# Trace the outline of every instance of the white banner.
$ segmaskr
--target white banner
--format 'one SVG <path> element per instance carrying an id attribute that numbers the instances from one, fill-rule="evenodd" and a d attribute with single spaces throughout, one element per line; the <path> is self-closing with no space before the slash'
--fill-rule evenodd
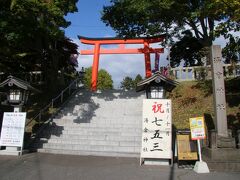
<path id="1" fill-rule="evenodd" d="M 141 158 L 154 158 L 171 159 L 172 157 L 172 109 L 171 100 L 167 99 L 144 99 L 143 102 L 143 110 L 142 133 L 142 141 Z"/>
<path id="2" fill-rule="evenodd" d="M 9 112 L 5 112 L 3 118 L 2 128 L 1 133 L 0 142 L 0 146 L 11 146 L 22 147 L 23 144 L 24 132 L 26 117 L 26 112 L 15 113 Z"/>

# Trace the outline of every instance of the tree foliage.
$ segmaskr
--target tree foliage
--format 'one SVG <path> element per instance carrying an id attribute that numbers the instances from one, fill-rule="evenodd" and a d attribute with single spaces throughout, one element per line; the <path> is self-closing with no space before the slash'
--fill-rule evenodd
<path id="1" fill-rule="evenodd" d="M 169 38 L 174 37 L 181 38 L 181 32 L 187 29 L 194 31 L 194 37 L 198 39 L 203 46 L 210 46 L 216 35 L 225 34 L 229 32 L 229 30 L 239 30 L 239 24 L 234 21 L 231 21 L 231 16 L 227 13 L 220 13 L 218 10 L 219 4 L 211 0 L 141 0 L 111 0 L 112 4 L 103 8 L 102 21 L 111 26 L 120 36 L 129 36 L 156 35 L 166 33 Z M 220 24 L 219 30 L 217 34 L 214 30 L 218 27 L 217 22 L 224 21 L 229 23 Z M 223 30 L 227 28 L 227 32 Z"/>
<path id="2" fill-rule="evenodd" d="M 216 13 L 221 14 L 225 16 L 230 17 L 228 18 L 232 20 L 230 21 L 235 21 L 239 23 L 240 21 L 240 1 L 236 0 L 213 0 L 217 7 L 216 9 Z"/>
<path id="3" fill-rule="evenodd" d="M 76 4 L 77 0 L 70 0 L 66 1 L 62 0 L 0 0 L 0 67 L 0 71 L 7 72 L 13 72 L 17 70 L 23 72 L 37 70 L 41 70 L 45 73 L 46 77 L 56 74 L 59 69 L 74 65 L 69 61 L 71 54 L 77 53 L 77 46 L 64 36 L 64 31 L 62 30 L 71 24 L 63 18 L 68 13 L 77 11 Z"/>
<path id="4" fill-rule="evenodd" d="M 203 47 L 201 43 L 199 42 L 197 38 L 193 37 L 192 33 L 189 31 L 184 32 L 185 35 L 177 42 L 172 46 L 170 55 L 171 61 L 170 60 L 171 66 L 172 67 L 174 67 L 179 66 L 182 61 L 183 59 L 184 61 L 184 66 L 195 66 L 202 65 L 202 63 L 201 59 L 204 55 L 203 51 Z"/>
<path id="5" fill-rule="evenodd" d="M 106 70 L 102 69 L 101 68 L 98 72 L 98 75 L 97 88 L 100 90 L 113 89 L 113 81 L 111 76 Z M 84 80 L 84 84 L 86 88 L 90 89 L 91 87 L 92 71 L 92 67 L 90 67 L 85 69 Z"/>
<path id="6" fill-rule="evenodd" d="M 139 74 L 135 77 L 134 82 L 135 88 L 139 82 L 143 80 L 142 76 Z"/>
<path id="7" fill-rule="evenodd" d="M 120 87 L 124 89 L 129 90 L 136 88 L 138 82 L 139 83 L 142 79 L 142 77 L 139 73 L 135 78 L 135 79 L 132 78 L 128 76 L 125 77 L 121 83 Z"/>
<path id="8" fill-rule="evenodd" d="M 236 37 L 230 36 L 229 41 L 223 49 L 222 52 L 222 54 L 225 59 L 225 63 L 230 63 L 232 64 L 237 62 L 238 60 L 239 62 L 240 48 L 240 38 L 238 37 Z"/>
<path id="9" fill-rule="evenodd" d="M 205 53 L 207 55 L 208 50 L 215 38 L 223 35 L 227 38 L 229 38 L 232 31 L 239 31 L 240 27 L 239 18 L 240 20 L 240 5 L 239 1 L 233 0 L 112 0 L 110 5 L 103 8 L 102 20 L 105 24 L 111 26 L 116 31 L 119 36 L 128 37 L 157 35 L 162 34 L 166 34 L 166 41 L 163 43 L 169 43 L 173 47 L 171 50 L 171 62 L 174 67 L 179 64 L 181 60 L 185 60 L 185 65 L 197 65 L 201 63 L 199 60 L 201 55 L 202 47 L 204 47 Z M 186 30 L 193 32 L 191 37 L 185 35 Z M 189 51 L 186 51 L 186 47 L 188 47 Z M 179 41 L 176 43 L 173 41 Z"/>
<path id="10" fill-rule="evenodd" d="M 132 78 L 128 76 L 126 77 L 125 77 L 121 83 L 121 86 L 120 87 L 124 89 L 129 90 L 134 88 L 134 82 Z"/>

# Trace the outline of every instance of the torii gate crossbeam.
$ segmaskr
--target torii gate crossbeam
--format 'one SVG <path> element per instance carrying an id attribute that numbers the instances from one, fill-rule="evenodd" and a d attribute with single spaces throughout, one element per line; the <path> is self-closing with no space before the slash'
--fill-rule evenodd
<path id="1" fill-rule="evenodd" d="M 145 69 L 146 77 L 150 77 L 151 75 L 151 68 L 150 53 L 163 53 L 165 49 L 161 48 L 151 48 L 150 45 L 152 43 L 157 43 L 163 41 L 163 40 L 165 36 L 161 34 L 161 36 L 154 37 L 136 38 L 129 39 L 113 38 L 89 38 L 81 36 L 78 36 L 79 40 L 80 38 L 81 43 L 85 44 L 94 45 L 94 49 L 92 50 L 82 50 L 81 49 L 80 54 L 85 55 L 94 55 L 92 70 L 92 74 L 91 89 L 94 91 L 98 90 L 97 89 L 97 82 L 98 74 L 99 60 L 100 54 L 144 54 L 145 60 Z M 143 44 L 143 48 L 125 48 L 125 44 Z M 101 49 L 101 45 L 109 45 L 112 44 L 118 44 L 118 48 L 110 49 Z"/>

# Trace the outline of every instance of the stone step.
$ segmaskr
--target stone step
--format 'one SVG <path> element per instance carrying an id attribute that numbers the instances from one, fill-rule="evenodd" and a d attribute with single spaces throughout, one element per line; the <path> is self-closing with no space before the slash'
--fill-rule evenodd
<path id="1" fill-rule="evenodd" d="M 65 116 L 60 119 L 53 119 L 53 122 L 58 123 L 73 123 L 77 124 L 82 123 L 90 123 L 88 122 L 95 123 L 100 123 L 111 124 L 120 123 L 125 124 L 125 123 L 129 124 L 133 123 L 134 124 L 140 124 L 142 120 L 142 116 L 126 116 L 114 118 L 110 117 L 105 117 L 101 116 L 97 117 L 87 117 L 83 118 L 78 116 Z"/>
<path id="2" fill-rule="evenodd" d="M 110 140 L 117 141 L 121 141 L 125 142 L 130 141 L 135 141 L 140 142 L 142 137 L 142 136 L 137 135 L 131 136 L 111 136 L 102 134 L 97 136 L 95 135 L 84 135 L 78 136 L 80 135 L 65 134 L 62 134 L 58 135 L 51 135 L 51 138 L 49 139 L 62 139 L 71 141 L 72 140 L 103 140 L 109 141 Z"/>
<path id="3" fill-rule="evenodd" d="M 75 118 L 71 119 L 63 120 L 59 119 L 61 120 L 54 120 L 53 122 L 56 124 L 77 124 L 75 125 L 80 124 L 84 124 L 88 123 L 97 124 L 133 124 L 137 125 L 138 123 L 140 126 L 142 118 L 140 116 L 139 118 L 133 119 L 127 118 L 129 119 L 125 118 L 120 118 L 117 120 L 109 118 L 108 120 L 108 118 L 90 119 Z"/>
<path id="4" fill-rule="evenodd" d="M 130 124 L 107 124 L 89 123 L 85 123 L 81 124 L 68 124 L 64 126 L 65 125 L 53 125 L 46 128 L 47 130 L 52 129 L 70 130 L 74 130 L 95 129 L 111 129 L 125 131 L 125 130 L 127 131 L 133 129 L 131 130 L 140 131 L 138 130 L 142 129 L 142 125 Z"/>
<path id="5" fill-rule="evenodd" d="M 53 124 L 55 125 L 53 126 L 58 126 L 71 127 L 75 126 L 76 127 L 87 127 L 85 128 L 92 127 L 101 128 L 105 127 L 114 128 L 120 127 L 125 128 L 131 127 L 133 128 L 137 128 L 135 129 L 142 127 L 142 124 L 138 123 L 130 123 L 132 122 L 126 123 L 122 122 L 116 123 L 109 123 L 93 122 L 82 123 L 66 122 L 58 122 Z"/>
<path id="6" fill-rule="evenodd" d="M 56 126 L 56 127 L 46 129 L 47 132 L 57 133 L 70 134 L 87 134 L 89 131 L 90 135 L 92 133 L 111 133 L 128 134 L 141 134 L 142 130 L 142 128 L 113 128 L 107 127 L 109 128 L 104 128 L 88 127 L 89 128 L 81 127 L 73 127 L 69 128 L 69 127 Z"/>
<path id="7" fill-rule="evenodd" d="M 101 129 L 107 129 L 105 128 L 112 129 L 122 129 L 124 132 L 124 130 L 133 129 L 137 130 L 142 129 L 142 124 L 111 124 L 93 123 L 79 123 L 81 124 L 75 123 L 63 124 L 63 123 L 61 124 L 57 124 L 51 125 L 48 127 L 45 128 L 50 129 L 63 129 L 67 130 L 71 129 L 75 130 L 76 129 L 88 129 L 92 128 Z"/>
<path id="8" fill-rule="evenodd" d="M 52 126 L 48 127 L 47 127 L 43 130 L 50 132 L 64 132 L 62 131 L 69 132 L 74 132 L 72 133 L 81 132 L 90 132 L 88 131 L 95 132 L 126 132 L 141 133 L 142 127 L 136 127 L 138 128 L 130 127 L 110 127 L 112 126 L 106 127 L 100 127 L 96 126 L 92 127 L 93 126 L 85 127 L 80 126 L 76 127 L 72 126 L 73 127 L 65 126 Z"/>
<path id="9" fill-rule="evenodd" d="M 99 120 L 104 119 L 110 119 L 114 121 L 123 119 L 130 120 L 137 120 L 138 118 L 142 119 L 142 113 L 129 114 L 123 113 L 116 113 L 113 109 L 110 114 L 106 114 L 103 110 L 99 115 L 93 114 L 81 114 L 69 112 L 63 115 L 61 115 L 63 116 L 57 119 L 61 119 L 72 120 L 79 118 L 77 119 L 90 119 L 95 120 L 95 119 Z"/>
<path id="10" fill-rule="evenodd" d="M 95 140 L 83 139 L 79 140 L 73 139 L 74 140 L 62 139 L 49 139 L 47 143 L 52 144 L 50 143 L 57 144 L 71 144 L 88 145 L 97 145 L 114 146 L 131 146 L 140 147 L 141 145 L 141 141 L 124 141 L 108 140 Z"/>
<path id="11" fill-rule="evenodd" d="M 120 157 L 140 157 L 140 153 L 126 153 L 114 152 L 98 151 L 86 151 L 72 150 L 68 150 L 52 149 L 38 149 L 38 152 L 44 153 L 59 154 L 77 155 L 90 156 L 99 156 Z"/>
<path id="12" fill-rule="evenodd" d="M 97 131 L 87 131 L 83 132 L 75 131 L 62 131 L 62 133 L 60 134 L 66 135 L 64 134 L 75 135 L 80 135 L 78 136 L 86 135 L 90 135 L 101 136 L 99 135 L 116 136 L 114 137 L 119 136 L 141 136 L 141 133 L 133 132 L 127 132 L 111 131 L 101 131 L 103 132 L 99 131 L 101 132 Z"/>
<path id="13" fill-rule="evenodd" d="M 54 149 L 67 150 L 71 150 L 88 151 L 102 151 L 115 152 L 119 152 L 138 153 L 140 152 L 140 147 L 132 146 L 115 146 L 97 145 L 88 145 L 70 144 L 66 144 L 50 143 L 46 143 L 48 144 L 43 144 L 43 149 Z"/>
<path id="14" fill-rule="evenodd" d="M 70 119 L 68 120 L 80 119 L 84 120 L 85 119 L 93 119 L 91 120 L 98 119 L 113 119 L 111 120 L 116 121 L 122 119 L 126 119 L 126 118 L 130 120 L 137 120 L 137 118 L 143 119 L 142 118 L 142 112 L 131 113 L 119 112 L 114 112 L 114 110 L 109 110 L 111 111 L 115 113 L 113 113 L 105 113 L 104 110 L 100 112 L 94 112 L 94 114 L 83 114 L 76 112 L 75 113 L 73 112 L 72 111 L 67 113 L 61 114 L 61 116 L 56 116 L 60 119 Z"/>
<path id="15" fill-rule="evenodd" d="M 90 155 L 107 156 L 139 157 L 140 153 L 142 130 L 142 100 L 145 95 L 140 95 L 135 92 L 115 91 L 111 91 L 99 93 L 95 93 L 84 91 L 77 93 L 53 120 L 52 125 L 45 129 L 42 134 L 46 138 L 39 141 L 39 147 L 44 147 L 38 151 L 40 152 L 62 154 Z"/>

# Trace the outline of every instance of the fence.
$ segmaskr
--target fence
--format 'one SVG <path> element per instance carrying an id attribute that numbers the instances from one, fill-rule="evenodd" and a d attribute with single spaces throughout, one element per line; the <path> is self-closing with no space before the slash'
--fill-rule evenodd
<path id="1" fill-rule="evenodd" d="M 170 70 L 170 74 L 174 76 L 174 78 L 178 81 L 191 81 L 205 79 L 211 79 L 211 67 L 209 66 L 195 66 L 193 67 L 183 67 L 171 68 Z M 239 77 L 240 75 L 240 63 L 238 63 L 234 65 L 228 64 L 223 64 L 224 77 L 227 78 Z"/>

